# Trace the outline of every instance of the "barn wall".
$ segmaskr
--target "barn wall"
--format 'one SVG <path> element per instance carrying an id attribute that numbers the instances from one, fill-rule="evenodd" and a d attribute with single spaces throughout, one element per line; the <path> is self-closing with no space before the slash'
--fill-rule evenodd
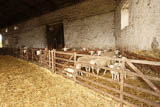
<path id="1" fill-rule="evenodd" d="M 46 34 L 45 33 L 46 27 L 45 26 L 42 26 L 34 28 L 31 30 L 19 33 L 19 37 L 18 46 L 24 45 L 29 47 L 38 48 L 45 48 L 47 45 Z"/>
<path id="2" fill-rule="evenodd" d="M 32 47 L 34 42 L 36 41 L 36 45 L 34 45 L 34 47 L 42 47 L 46 46 L 45 33 L 46 33 L 44 29 L 42 31 L 41 27 L 46 26 L 44 25 L 59 22 L 64 22 L 64 27 L 65 35 L 64 33 L 66 45 L 70 47 L 80 47 L 80 45 L 89 47 L 98 48 L 96 47 L 103 48 L 107 46 L 114 47 L 115 42 L 114 37 L 114 18 L 115 4 L 114 0 L 86 0 L 85 2 L 79 3 L 79 4 L 64 8 L 48 14 L 40 16 L 24 22 L 17 24 L 19 28 L 19 30 L 15 32 L 13 30 L 13 26 L 9 26 L 9 33 L 5 33 L 5 35 L 9 36 L 10 35 L 15 35 L 19 38 L 18 43 L 20 45 L 24 44 Z M 80 41 L 76 44 L 77 39 L 81 40 Z M 40 38 L 38 40 L 37 38 L 39 34 Z M 4 28 L 0 31 L 4 32 Z M 84 41 L 83 42 L 81 41 L 83 37 Z M 30 38 L 28 37 L 32 37 L 32 39 Z M 79 42 L 83 43 L 81 44 Z M 114 42 L 109 42 L 112 41 Z M 101 42 L 103 43 L 98 43 Z M 96 45 L 97 42 L 97 47 Z"/>
<path id="3" fill-rule="evenodd" d="M 158 0 L 129 0 L 130 8 L 129 6 L 130 12 L 130 16 L 129 21 L 130 25 L 126 28 L 122 30 L 120 28 L 120 17 L 121 19 L 120 12 L 121 8 L 124 1 L 125 0 L 122 0 L 122 1 L 118 6 L 116 10 L 116 46 L 120 48 L 125 48 L 131 51 L 138 50 L 147 50 L 156 49 L 160 49 L 160 9 L 160 5 L 159 7 L 160 1 Z"/>
<path id="4" fill-rule="evenodd" d="M 36 27 L 32 29 L 21 32 L 13 32 L 8 34 L 4 34 L 4 43 L 4 47 L 8 46 L 10 47 L 17 47 L 24 46 L 24 45 L 28 47 L 39 48 L 45 48 L 46 46 L 47 45 L 45 35 L 46 37 L 45 32 L 46 29 L 45 26 L 39 26 L 41 27 Z M 5 42 L 7 39 L 8 41 L 8 45 Z"/>
<path id="5" fill-rule="evenodd" d="M 111 13 L 99 15 L 82 19 L 71 21 L 67 21 L 64 23 L 65 35 L 65 43 L 67 47 L 72 47 L 79 48 L 77 47 L 96 48 L 100 48 L 104 49 L 108 47 L 115 47 L 115 43 L 114 28 L 114 12 L 109 12 Z"/>

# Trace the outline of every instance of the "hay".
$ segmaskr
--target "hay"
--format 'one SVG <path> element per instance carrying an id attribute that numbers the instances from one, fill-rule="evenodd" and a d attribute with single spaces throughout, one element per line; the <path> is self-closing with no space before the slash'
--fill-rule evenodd
<path id="1" fill-rule="evenodd" d="M 142 92 L 137 90 L 125 87 L 124 88 L 124 92 L 126 92 L 130 94 L 134 95 L 140 98 L 145 99 L 149 101 L 155 102 L 159 104 L 160 104 L 160 98 L 153 95 L 151 95 L 147 93 Z M 131 79 L 127 77 L 127 80 L 126 78 L 125 83 L 135 86 L 150 90 L 150 87 L 143 81 L 139 78 L 135 79 Z M 89 77 L 84 75 L 84 77 L 94 81 L 110 87 L 115 89 L 120 90 L 120 86 L 117 83 L 106 81 L 102 79 L 98 79 L 92 76 Z M 116 97 L 120 97 L 120 94 L 115 92 L 111 90 L 106 89 L 104 88 L 91 83 L 83 80 L 82 79 L 78 79 L 78 80 L 88 84 L 89 85 L 93 86 L 94 87 L 107 93 L 109 93 Z M 140 107 L 153 107 L 151 106 L 150 106 L 142 102 L 135 100 L 132 98 L 130 98 L 126 96 L 124 96 L 124 99 L 129 102 L 133 104 L 138 105 Z M 111 78 L 111 76 L 109 72 L 108 71 L 104 77 L 112 79 Z M 103 74 L 101 71 L 100 75 L 103 76 Z"/>
<path id="2" fill-rule="evenodd" d="M 72 81 L 66 79 L 61 76 L 52 73 L 45 69 L 41 68 L 36 65 L 20 60 L 7 56 L 0 56 L 0 106 L 10 107 L 14 106 L 15 107 L 113 107 L 116 102 L 110 99 L 114 103 L 110 104 L 111 103 L 106 101 L 110 98 L 104 97 L 102 98 L 100 94 L 96 93 L 93 91 L 80 85 L 76 84 Z"/>
<path id="3" fill-rule="evenodd" d="M 146 56 L 158 59 L 160 59 L 160 50 L 154 50 L 148 51 L 145 50 L 141 51 L 135 51 L 134 53 L 139 55 Z"/>

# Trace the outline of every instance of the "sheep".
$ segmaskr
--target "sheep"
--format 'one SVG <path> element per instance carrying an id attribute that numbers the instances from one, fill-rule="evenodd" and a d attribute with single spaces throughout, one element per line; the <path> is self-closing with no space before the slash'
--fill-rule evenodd
<path id="1" fill-rule="evenodd" d="M 94 51 L 89 51 L 89 52 L 91 55 L 92 57 L 94 55 Z"/>
<path id="2" fill-rule="evenodd" d="M 112 79 L 115 80 L 121 81 L 120 80 L 120 73 L 115 71 L 113 71 L 111 70 L 110 72 L 112 76 Z M 109 67 L 113 69 L 114 67 L 115 69 L 115 65 L 109 65 Z M 118 67 L 117 69 L 119 69 Z"/>
<path id="3" fill-rule="evenodd" d="M 29 48 L 25 47 L 24 48 L 23 53 L 26 54 L 27 53 L 27 49 Z"/>
<path id="4" fill-rule="evenodd" d="M 113 58 L 115 56 L 115 52 L 113 51 L 111 52 L 109 52 L 101 53 L 101 56 L 105 56 Z"/>
<path id="5" fill-rule="evenodd" d="M 79 70 L 82 68 L 85 68 L 85 71 L 87 71 L 91 72 L 91 68 L 88 64 L 92 64 L 92 60 L 94 60 L 94 58 L 88 57 L 82 57 L 78 58 L 77 62 L 83 62 L 81 63 L 85 62 L 83 63 L 89 63 L 87 64 L 83 64 L 77 63 L 76 65 L 76 69 Z"/>
<path id="6" fill-rule="evenodd" d="M 37 50 L 36 53 L 37 56 L 39 56 L 41 52 L 39 51 L 41 50 Z"/>
<path id="7" fill-rule="evenodd" d="M 23 53 L 26 54 L 27 52 L 27 50 L 23 50 Z"/>
<path id="8" fill-rule="evenodd" d="M 120 81 L 120 72 L 114 71 L 111 70 L 110 73 L 111 71 L 112 78 L 113 80 L 117 80 Z M 120 70 L 121 64 L 123 63 L 119 62 L 119 63 L 116 62 L 115 64 L 111 65 L 108 66 L 113 69 L 113 68 L 119 70 Z M 124 77 L 126 80 L 126 72 L 131 72 L 129 69 L 125 68 L 124 73 Z"/>
<path id="9" fill-rule="evenodd" d="M 108 52 L 104 51 L 105 52 L 101 54 L 101 56 L 105 56 L 113 58 L 113 57 L 117 57 L 118 58 L 123 56 L 121 55 L 119 50 L 117 49 L 118 50 Z"/>
<path id="10" fill-rule="evenodd" d="M 90 63 L 93 65 L 95 65 L 101 67 L 105 67 L 109 65 L 110 65 L 111 61 L 108 59 L 96 58 L 97 59 L 93 59 L 92 62 L 92 64 L 90 60 Z M 97 75 L 98 75 L 101 68 L 96 68 Z M 104 75 L 106 73 L 106 69 L 105 68 Z M 94 67 L 91 68 L 94 69 Z"/>
<path id="11" fill-rule="evenodd" d="M 102 52 L 103 51 L 97 51 L 97 55 L 100 56 L 101 56 Z"/>
<path id="12" fill-rule="evenodd" d="M 61 72 L 70 72 L 65 74 L 67 74 L 67 77 L 72 78 L 74 73 L 75 73 L 75 69 L 74 69 L 71 67 L 67 68 L 63 68 L 65 69 Z M 81 75 L 83 75 L 81 71 L 80 74 Z M 79 73 L 79 72 L 78 71 L 78 73 Z M 72 74 L 71 75 L 71 73 L 72 73 Z"/>
<path id="13" fill-rule="evenodd" d="M 65 48 L 67 47 L 63 48 L 63 51 L 68 51 L 69 49 L 70 48 Z"/>
<path id="14" fill-rule="evenodd" d="M 72 78 L 73 77 L 73 72 L 74 74 L 75 70 L 71 68 L 63 68 L 65 69 L 61 72 L 70 72 L 65 74 L 67 74 L 67 77 Z M 70 74 L 71 72 L 72 74 Z"/>

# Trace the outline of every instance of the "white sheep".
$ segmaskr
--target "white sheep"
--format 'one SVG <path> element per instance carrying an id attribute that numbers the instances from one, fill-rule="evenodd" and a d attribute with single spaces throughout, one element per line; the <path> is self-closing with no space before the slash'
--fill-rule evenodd
<path id="1" fill-rule="evenodd" d="M 109 52 L 107 52 L 101 53 L 101 57 L 102 56 L 112 57 L 115 56 L 115 52 L 113 51 Z"/>
<path id="2" fill-rule="evenodd" d="M 80 57 L 80 58 L 78 58 L 77 62 L 80 62 L 80 63 L 76 64 L 76 67 L 77 69 L 85 68 L 86 71 L 90 71 L 90 66 L 88 65 L 90 61 L 94 58 L 90 58 L 90 57 Z M 84 62 L 84 63 L 83 62 Z M 83 64 L 82 64 L 83 63 Z M 88 63 L 88 64 L 87 64 Z"/>
<path id="3" fill-rule="evenodd" d="M 110 73 L 111 71 L 112 78 L 113 80 L 117 80 L 120 81 L 120 72 L 111 70 Z M 110 65 L 109 66 L 112 70 L 113 68 L 119 70 L 120 70 L 122 63 L 121 62 L 117 63 L 118 62 L 114 63 L 116 64 Z M 130 70 L 126 68 L 125 67 L 124 73 L 124 77 L 126 80 L 126 72 L 130 72 Z"/>
<path id="4" fill-rule="evenodd" d="M 112 51 L 108 52 L 104 51 L 105 52 L 101 54 L 101 56 L 105 56 L 110 57 L 112 58 L 116 56 L 117 57 L 122 57 L 122 55 L 120 55 L 120 51 L 118 50 L 114 50 L 116 51 Z"/>
<path id="5" fill-rule="evenodd" d="M 75 70 L 71 68 L 63 68 L 65 69 L 61 72 L 70 72 L 65 74 L 67 74 L 67 77 L 72 78 L 73 77 L 73 72 L 74 74 Z M 71 72 L 72 74 L 70 74 Z"/>
<path id="6" fill-rule="evenodd" d="M 25 55 L 27 52 L 28 47 L 26 47 L 26 46 L 22 49 L 24 49 L 23 52 Z"/>
<path id="7" fill-rule="evenodd" d="M 89 51 L 89 52 L 91 55 L 92 56 L 93 56 L 95 52 L 93 51 Z"/>
<path id="8" fill-rule="evenodd" d="M 110 72 L 112 76 L 113 81 L 114 80 L 116 80 L 120 81 L 120 73 L 116 71 L 111 70 Z M 115 65 L 110 65 L 108 66 L 112 69 L 115 68 Z M 118 68 L 117 68 L 115 69 L 120 69 Z"/>
<path id="9" fill-rule="evenodd" d="M 39 56 L 41 52 L 39 51 L 41 50 L 37 50 L 36 52 L 37 56 Z"/>
<path id="10" fill-rule="evenodd" d="M 109 65 L 110 65 L 111 61 L 108 59 L 106 59 L 102 58 L 104 59 L 100 58 L 95 58 L 97 59 L 93 59 L 92 62 L 93 63 L 89 62 L 94 65 L 95 65 L 99 67 L 105 67 Z M 101 68 L 96 68 L 97 75 L 98 75 Z M 105 68 L 104 74 L 105 74 L 107 70 Z M 91 68 L 94 69 L 94 67 Z"/>
<path id="11" fill-rule="evenodd" d="M 27 50 L 23 50 L 23 53 L 26 54 L 27 52 Z"/>
<path id="12" fill-rule="evenodd" d="M 65 69 L 61 72 L 70 72 L 65 74 L 67 74 L 67 77 L 72 78 L 74 73 L 75 73 L 75 69 L 74 69 L 70 67 L 71 68 L 63 68 Z M 82 72 L 77 72 L 81 74 L 79 75 L 83 75 Z M 71 75 L 71 73 L 72 73 L 72 74 Z"/>

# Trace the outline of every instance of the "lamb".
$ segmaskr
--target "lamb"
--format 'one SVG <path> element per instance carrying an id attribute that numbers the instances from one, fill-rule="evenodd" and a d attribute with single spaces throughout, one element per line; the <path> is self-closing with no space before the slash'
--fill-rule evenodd
<path id="1" fill-rule="evenodd" d="M 67 77 L 72 78 L 74 73 L 75 73 L 75 68 L 74 70 L 71 66 L 70 68 L 63 68 L 65 69 L 61 72 L 65 72 L 63 71 L 68 72 L 70 73 L 66 73 L 67 75 Z M 82 72 L 77 72 L 81 74 L 79 75 L 83 75 Z M 71 73 L 72 73 L 72 74 L 71 75 Z"/>
<path id="2" fill-rule="evenodd" d="M 111 71 L 112 78 L 113 80 L 117 80 L 120 81 L 120 73 L 119 72 L 113 71 L 111 69 L 110 73 Z M 115 65 L 109 65 L 109 67 L 113 69 L 114 67 L 115 69 Z M 121 69 L 119 67 L 116 69 Z"/>
<path id="3" fill-rule="evenodd" d="M 74 74 L 75 70 L 71 68 L 63 68 L 65 69 L 61 72 L 70 72 L 68 73 L 67 73 L 67 77 L 72 78 L 73 77 L 73 72 Z M 70 74 L 71 72 L 72 74 Z"/>
<path id="4" fill-rule="evenodd" d="M 113 80 L 117 80 L 120 81 L 120 72 L 114 71 L 111 70 L 110 73 L 111 71 L 112 78 Z M 109 67 L 113 69 L 113 68 L 119 70 L 120 70 L 120 68 L 122 63 L 121 62 L 117 63 L 117 62 L 113 65 L 109 65 Z M 130 70 L 126 68 L 125 67 L 124 73 L 124 77 L 126 80 L 126 72 L 130 72 Z"/>

